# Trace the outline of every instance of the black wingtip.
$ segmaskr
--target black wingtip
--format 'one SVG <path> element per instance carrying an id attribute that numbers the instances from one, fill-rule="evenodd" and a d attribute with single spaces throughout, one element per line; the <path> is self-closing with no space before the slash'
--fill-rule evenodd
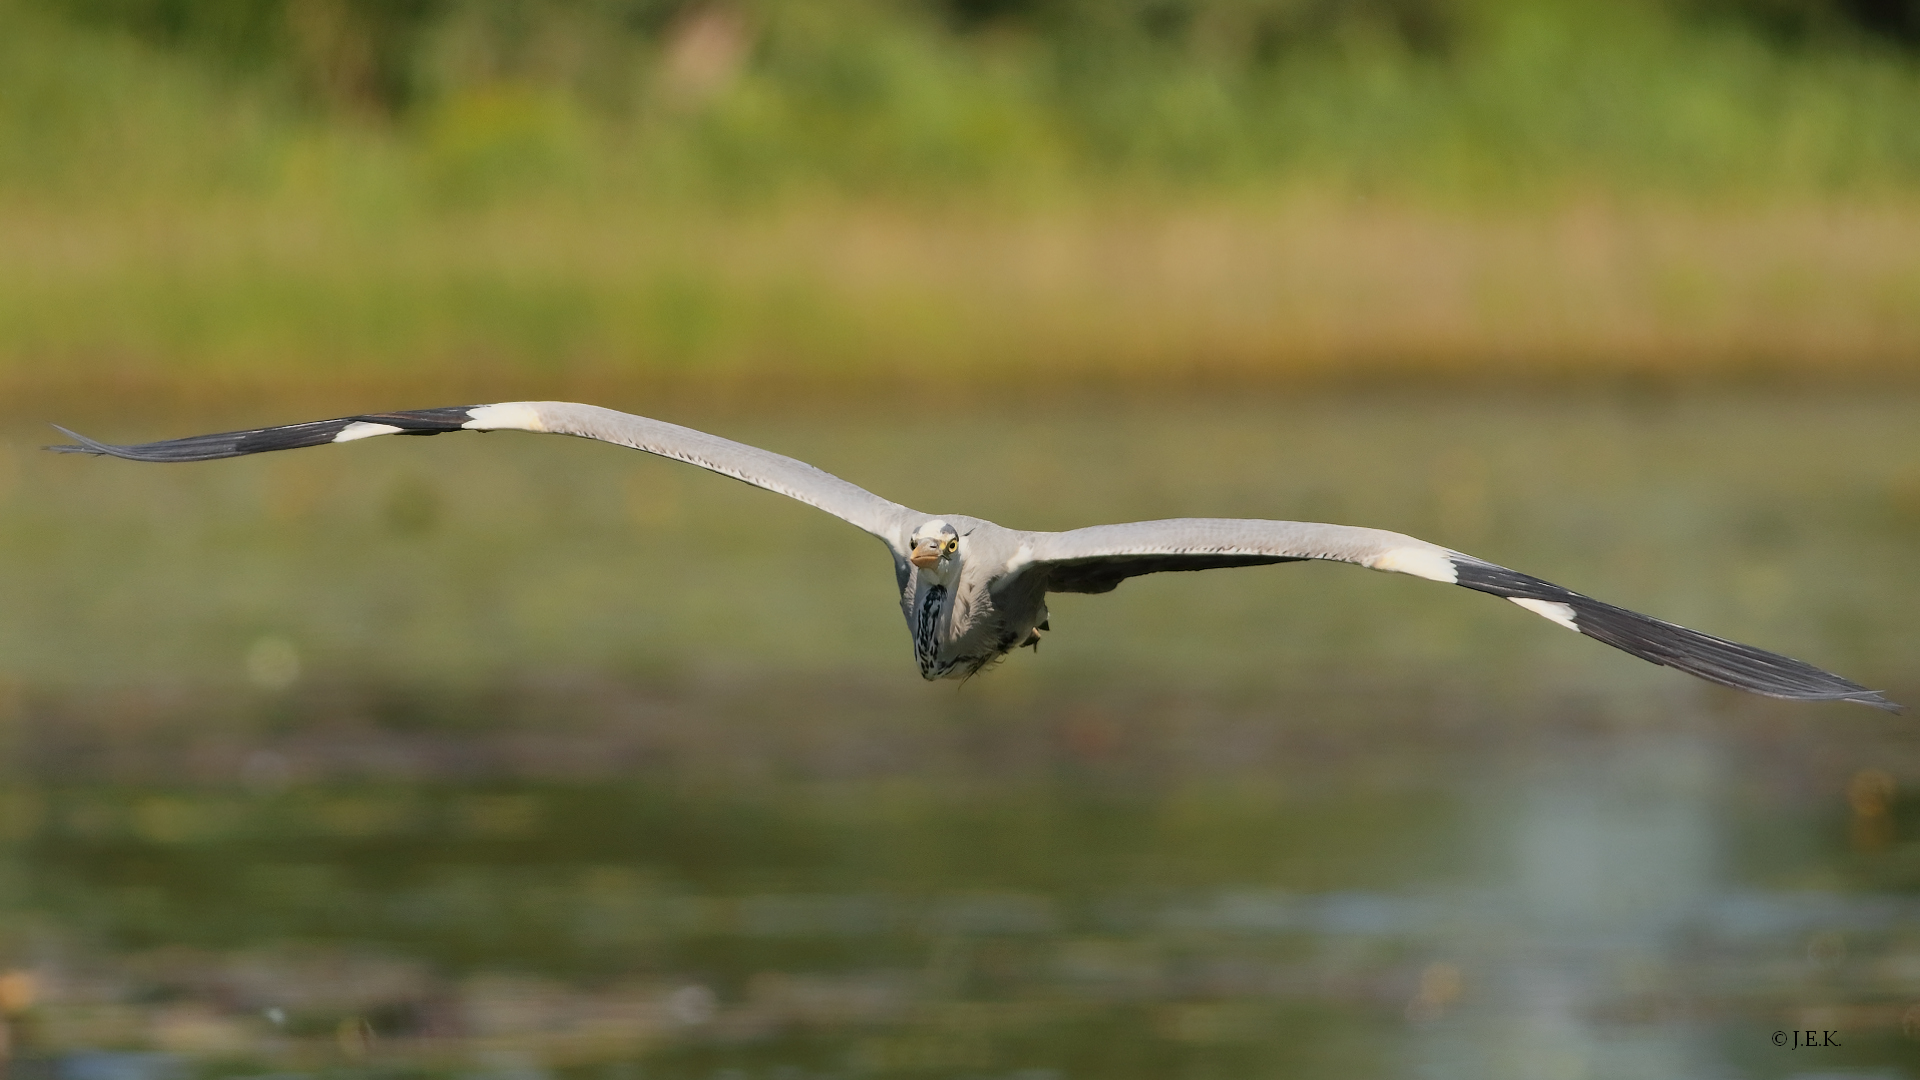
<path id="1" fill-rule="evenodd" d="M 1883 696 L 1882 692 L 1875 691 L 1865 694 L 1853 695 L 1840 700 L 1865 705 L 1891 713 L 1900 714 L 1905 712 L 1905 706 Z"/>
<path id="2" fill-rule="evenodd" d="M 169 462 L 203 460 L 234 455 L 233 435 L 226 434 L 133 445 L 108 444 L 82 435 L 58 425 L 50 425 L 74 441 L 73 445 L 58 444 L 45 447 L 48 451 L 59 453 L 73 453 L 111 457 L 138 462 Z"/>
<path id="3" fill-rule="evenodd" d="M 1723 684 L 1784 700 L 1816 702 L 1840 702 L 1864 705 L 1895 714 L 1904 713 L 1905 706 L 1889 699 L 1880 691 L 1865 690 L 1824 693 L 1814 692 L 1778 692 L 1754 689 L 1728 682 Z M 1829 678 L 1838 680 L 1840 677 L 1808 665 L 1804 666 Z M 1797 660 L 1792 663 L 1803 664 Z"/>
<path id="4" fill-rule="evenodd" d="M 476 406 L 459 406 L 370 414 L 240 431 L 224 432 L 124 446 L 99 442 L 54 424 L 55 428 L 74 440 L 74 444 L 49 446 L 44 449 L 58 453 L 80 453 L 142 462 L 171 463 L 206 461 L 332 443 L 352 424 L 369 424 L 387 428 L 386 434 L 429 435 L 461 430 Z"/>
<path id="5" fill-rule="evenodd" d="M 1461 556 L 1453 559 L 1460 585 L 1509 599 L 1536 600 L 1563 606 L 1569 614 L 1568 623 L 1576 631 L 1652 663 L 1673 668 L 1717 684 L 1778 699 L 1805 701 L 1845 701 L 1899 713 L 1904 707 L 1873 690 L 1809 663 L 1711 635 L 1602 602 L 1520 572 Z"/>
<path id="6" fill-rule="evenodd" d="M 52 424 L 53 428 L 75 441 L 77 445 L 61 444 L 42 446 L 43 450 L 58 453 L 73 453 L 97 456 L 111 456 L 111 449 L 104 445 L 56 424 Z"/>

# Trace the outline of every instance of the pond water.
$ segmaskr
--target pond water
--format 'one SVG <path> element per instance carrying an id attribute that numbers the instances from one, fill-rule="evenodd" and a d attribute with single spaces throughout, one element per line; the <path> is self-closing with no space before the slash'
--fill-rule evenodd
<path id="1" fill-rule="evenodd" d="M 1339 567 L 1287 567 L 1141 579 L 1110 596 L 1062 598 L 1047 643 L 960 687 L 918 682 L 882 555 L 865 537 L 769 495 L 601 446 L 509 436 L 406 440 L 167 469 L 31 454 L 40 435 L 18 424 L 0 454 L 0 1005 L 12 1075 L 137 1080 L 222 1076 L 801 1078 L 1683 1077 L 1920 1076 L 1920 757 L 1906 717 L 1751 699 L 1644 665 L 1481 596 Z M 789 451 L 912 504 L 1041 528 L 1185 513 L 1330 519 L 1406 530 L 1652 613 L 1806 657 L 1913 701 L 1920 400 L 1644 397 L 1624 399 L 1215 401 L 1008 412 L 972 407 L 920 421 L 884 404 L 784 417 L 711 411 L 670 417 Z M 123 408 L 66 422 L 128 440 L 302 416 L 136 415 Z"/>

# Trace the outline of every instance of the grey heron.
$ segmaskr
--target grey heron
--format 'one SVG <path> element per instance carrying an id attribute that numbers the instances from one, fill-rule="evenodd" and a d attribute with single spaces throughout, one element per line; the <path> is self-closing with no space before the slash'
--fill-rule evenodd
<path id="1" fill-rule="evenodd" d="M 102 443 L 60 428 L 76 442 L 47 449 L 157 463 L 201 461 L 383 436 L 507 430 L 570 435 L 620 445 L 698 466 L 819 508 L 879 538 L 889 549 L 920 675 L 929 680 L 969 677 L 1021 646 L 1036 645 L 1048 623 L 1048 593 L 1108 593 L 1127 578 L 1154 573 L 1330 560 L 1452 584 L 1506 599 L 1538 616 L 1641 658 L 1722 685 L 1782 699 L 1849 701 L 1898 712 L 1900 706 L 1872 690 L 1804 662 L 1713 636 L 1598 601 L 1555 584 L 1410 536 L 1372 528 L 1276 520 L 1190 518 L 1102 525 L 1061 532 L 1021 531 L 964 515 L 929 515 L 887 500 L 799 460 L 685 427 L 595 406 L 562 402 L 511 402 L 370 414 L 123 446 Z"/>

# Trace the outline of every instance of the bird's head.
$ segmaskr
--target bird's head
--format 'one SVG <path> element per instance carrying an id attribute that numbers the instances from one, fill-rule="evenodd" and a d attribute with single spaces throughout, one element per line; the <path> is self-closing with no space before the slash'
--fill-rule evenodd
<path id="1" fill-rule="evenodd" d="M 953 526 L 942 520 L 935 519 L 920 525 L 910 537 L 908 560 L 924 574 L 939 575 L 956 564 L 961 536 Z"/>

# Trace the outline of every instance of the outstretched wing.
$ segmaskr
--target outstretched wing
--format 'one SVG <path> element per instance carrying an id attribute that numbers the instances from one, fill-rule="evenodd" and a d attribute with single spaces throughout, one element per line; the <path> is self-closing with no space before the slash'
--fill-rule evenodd
<path id="1" fill-rule="evenodd" d="M 94 454 L 148 462 L 202 461 L 389 435 L 431 435 L 460 430 L 514 430 L 571 435 L 621 445 L 691 464 L 795 499 L 836 516 L 880 538 L 903 557 L 905 539 L 915 512 L 799 460 L 685 427 L 594 406 L 563 402 L 515 402 L 372 414 L 125 446 L 105 444 L 59 428 L 78 444 L 47 447 L 58 452 Z"/>
<path id="2" fill-rule="evenodd" d="M 1150 573 L 1311 560 L 1337 561 L 1449 583 L 1505 598 L 1551 621 L 1656 664 L 1672 667 L 1715 683 L 1768 696 L 1800 700 L 1845 700 L 1894 711 L 1901 708 L 1877 692 L 1800 661 L 1692 630 L 1602 602 L 1545 581 L 1407 536 L 1382 530 L 1316 523 L 1228 519 L 1176 519 L 1094 527 L 1066 532 L 1032 534 L 994 587 L 997 593 L 1021 588 L 1057 592 L 1106 592 L 1126 578 Z"/>

